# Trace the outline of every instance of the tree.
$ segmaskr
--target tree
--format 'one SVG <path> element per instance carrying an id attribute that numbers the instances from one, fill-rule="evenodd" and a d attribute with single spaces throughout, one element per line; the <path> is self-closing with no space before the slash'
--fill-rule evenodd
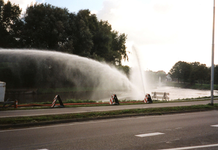
<path id="1" fill-rule="evenodd" d="M 77 40 L 75 45 L 75 49 L 73 53 L 81 56 L 90 57 L 91 50 L 93 46 L 93 39 L 92 41 L 93 35 L 89 27 L 90 24 L 89 19 L 90 21 L 90 17 L 92 17 L 89 10 L 81 10 L 77 13 L 76 20 L 76 25 L 77 29 L 76 34 Z"/>
<path id="2" fill-rule="evenodd" d="M 7 48 L 29 48 L 53 50 L 75 54 L 80 56 L 92 58 L 101 61 L 105 61 L 108 63 L 116 65 L 116 67 L 122 70 L 127 74 L 129 73 L 129 67 L 121 65 L 121 59 L 128 59 L 125 45 L 127 37 L 126 34 L 113 31 L 111 25 L 106 21 L 98 21 L 96 15 L 91 13 L 88 9 L 84 10 L 80 10 L 77 14 L 71 13 L 65 8 L 56 7 L 49 4 L 37 3 L 31 5 L 27 8 L 23 18 L 20 18 L 21 10 L 18 5 L 13 4 L 9 1 L 5 4 L 3 0 L 0 0 L 0 47 Z M 9 62 L 0 60 L 0 76 L 13 86 L 23 87 L 44 86 L 44 83 L 48 82 L 53 83 L 52 87 L 58 85 L 58 82 L 53 81 L 63 81 L 67 86 L 68 81 L 62 78 L 61 72 L 58 79 L 53 79 L 49 77 L 50 74 L 54 74 L 54 67 L 52 67 L 48 64 L 49 60 L 43 60 L 40 66 L 41 69 L 38 68 L 39 59 L 34 62 L 30 59 L 26 59 L 23 61 L 11 63 L 15 66 L 22 63 L 22 69 L 16 70 L 16 66 L 14 70 L 10 68 Z M 64 67 L 60 62 L 54 66 L 63 69 Z M 75 76 L 83 77 L 77 70 Z M 37 78 L 34 71 L 34 70 L 38 69 L 40 73 L 37 73 Z"/>
<path id="3" fill-rule="evenodd" d="M 55 7 L 49 4 L 38 4 L 36 3 L 27 8 L 26 13 L 24 18 L 25 24 L 22 33 L 23 34 L 22 38 L 24 45 L 24 47 L 37 48 L 45 49 L 56 50 L 61 46 L 68 40 L 68 36 L 66 32 L 66 30 L 69 26 L 68 22 L 69 20 L 69 14 L 67 9 L 63 9 L 61 8 Z"/>
<path id="4" fill-rule="evenodd" d="M 97 32 L 93 38 L 94 44 L 92 51 L 92 55 L 97 55 L 98 58 L 103 58 L 103 60 L 112 64 L 117 65 L 122 65 L 121 63 L 122 59 L 124 59 L 128 60 L 125 43 L 126 43 L 127 36 L 124 34 L 120 34 L 116 31 L 112 31 L 112 28 L 110 24 L 106 21 L 100 21 L 99 24 Z"/>
<path id="5" fill-rule="evenodd" d="M 121 63 L 122 59 L 128 60 L 125 43 L 126 43 L 127 35 L 123 33 L 120 34 L 116 31 L 112 31 L 111 25 L 106 21 L 98 21 L 96 15 L 91 13 L 88 9 L 80 10 L 77 14 L 71 13 L 65 8 L 61 8 L 53 6 L 49 4 L 37 3 L 33 4 L 27 8 L 23 18 L 21 20 L 19 17 L 21 11 L 18 5 L 12 5 L 9 0 L 5 5 L 3 0 L 0 0 L 0 35 L 1 33 L 0 42 L 0 47 L 14 47 L 44 49 L 61 51 L 95 59 L 101 61 L 105 61 L 115 65 L 122 65 Z"/>
<path id="6" fill-rule="evenodd" d="M 166 80 L 167 73 L 166 75 L 165 71 L 161 70 L 159 71 L 157 71 L 157 75 L 156 75 L 158 79 L 157 78 L 158 82 L 160 79 L 162 83 L 164 81 Z"/>
<path id="7" fill-rule="evenodd" d="M 218 65 L 215 65 L 214 70 L 214 84 L 218 84 Z M 210 69 L 209 72 L 211 71 Z"/>
<path id="8" fill-rule="evenodd" d="M 98 24 L 98 30 L 97 28 L 95 35 L 94 33 L 93 39 L 94 45 L 91 51 L 91 53 L 94 59 L 100 60 L 103 61 L 107 61 L 108 63 L 108 55 L 110 51 L 111 43 L 112 39 L 111 35 L 111 31 L 112 29 L 110 24 L 106 21 L 100 21 Z"/>
<path id="9" fill-rule="evenodd" d="M 193 84 L 196 82 L 198 82 L 202 84 L 203 83 L 206 81 L 208 74 L 208 70 L 207 72 L 208 68 L 207 69 L 206 64 L 200 64 L 200 62 L 193 62 L 195 63 L 191 63 L 191 68 L 192 66 L 190 77 L 190 83 Z"/>
<path id="10" fill-rule="evenodd" d="M 179 80 L 181 79 L 185 82 L 189 81 L 190 84 L 201 83 L 201 84 L 205 83 L 209 83 L 210 79 L 210 68 L 207 67 L 206 64 L 202 64 L 199 62 L 186 63 L 186 62 L 179 61 L 173 66 L 169 73 L 170 73 L 173 78 L 178 78 Z"/>
<path id="11" fill-rule="evenodd" d="M 0 0 L 0 38 L 0 47 L 7 48 L 11 48 L 16 47 L 18 46 L 19 36 L 21 32 L 22 31 L 20 31 L 23 24 L 22 23 L 21 19 L 19 18 L 21 11 L 21 10 L 18 5 L 13 4 L 13 6 L 9 0 L 5 5 L 3 0 Z"/>
<path id="12" fill-rule="evenodd" d="M 117 65 L 122 65 L 121 62 L 122 59 L 127 60 L 128 60 L 128 57 L 126 52 L 126 48 L 125 44 L 127 37 L 125 34 L 122 34 L 118 35 L 120 34 L 116 31 L 113 31 L 112 34 L 112 38 L 111 51 L 109 56 L 110 56 L 112 62 L 113 62 Z"/>
<path id="13" fill-rule="evenodd" d="M 191 65 L 189 63 L 182 61 L 180 61 L 176 63 L 172 68 L 169 73 L 170 74 L 172 78 L 178 78 L 178 83 L 181 79 L 183 82 L 187 82 L 189 79 L 191 71 Z"/>

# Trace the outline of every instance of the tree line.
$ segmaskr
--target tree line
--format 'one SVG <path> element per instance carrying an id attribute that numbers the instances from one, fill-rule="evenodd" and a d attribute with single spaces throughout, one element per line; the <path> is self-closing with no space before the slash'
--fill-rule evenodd
<path id="1" fill-rule="evenodd" d="M 169 73 L 174 80 L 176 79 L 179 82 L 186 82 L 192 84 L 198 83 L 203 84 L 210 84 L 211 78 L 211 67 L 207 67 L 206 64 L 202 64 L 199 62 L 192 62 L 190 63 L 182 61 L 178 61 L 171 69 L 169 72 Z M 218 65 L 215 65 L 214 70 L 214 84 L 218 84 Z"/>
<path id="2" fill-rule="evenodd" d="M 125 43 L 126 43 L 127 35 L 123 33 L 121 34 L 117 31 L 113 30 L 110 24 L 106 21 L 98 20 L 95 14 L 91 14 L 91 13 L 88 9 L 84 10 L 81 10 L 77 13 L 73 13 L 69 12 L 67 8 L 61 8 L 53 6 L 49 4 L 44 3 L 40 4 L 37 3 L 29 5 L 26 10 L 22 18 L 21 15 L 21 10 L 19 5 L 13 4 L 9 1 L 5 4 L 3 0 L 0 0 L 0 47 L 5 48 L 19 48 L 42 49 L 59 51 L 77 55 L 94 59 L 100 61 L 104 61 L 108 63 L 113 64 L 117 66 L 122 66 L 121 59 L 129 60 L 128 59 Z"/>

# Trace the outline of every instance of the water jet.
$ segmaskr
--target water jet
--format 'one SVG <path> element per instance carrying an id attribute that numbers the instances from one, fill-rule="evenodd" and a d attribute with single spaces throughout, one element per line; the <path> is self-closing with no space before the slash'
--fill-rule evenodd
<path id="1" fill-rule="evenodd" d="M 111 94 L 115 93 L 119 93 L 119 91 L 130 91 L 136 88 L 124 74 L 119 71 L 114 67 L 110 66 L 105 63 L 101 63 L 91 59 L 86 58 L 71 54 L 64 53 L 53 51 L 44 50 L 24 49 L 0 49 L 0 64 L 5 67 L 4 73 L 0 73 L 0 77 L 5 76 L 5 72 L 9 74 L 5 80 L 10 80 L 13 84 L 10 85 L 11 88 L 18 88 L 29 87 L 40 88 L 38 87 L 47 88 L 70 87 L 76 88 L 74 90 L 91 91 L 90 99 L 95 99 L 99 94 L 103 94 L 107 99 Z M 106 93 L 108 95 L 104 95 Z"/>
<path id="2" fill-rule="evenodd" d="M 132 65 L 133 65 L 131 69 L 131 73 L 130 80 L 136 88 L 133 88 L 136 90 L 137 88 L 137 91 L 134 91 L 134 95 L 137 95 L 137 99 L 143 99 L 146 94 L 146 91 L 145 76 L 143 68 L 143 64 L 141 63 L 138 50 L 137 51 L 136 47 L 132 46 L 132 51 L 133 49 L 132 53 L 133 57 L 131 63 L 132 61 Z"/>

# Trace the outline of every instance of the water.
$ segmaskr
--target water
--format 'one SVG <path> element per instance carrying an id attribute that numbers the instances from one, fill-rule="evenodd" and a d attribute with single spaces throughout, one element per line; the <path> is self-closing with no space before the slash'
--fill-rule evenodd
<path id="1" fill-rule="evenodd" d="M 181 99 L 192 98 L 196 98 L 201 97 L 210 96 L 210 90 L 201 90 L 193 89 L 183 88 L 167 86 L 158 86 L 158 87 L 151 89 L 147 91 L 148 93 L 155 92 L 165 92 L 170 94 L 169 96 L 170 100 Z M 214 95 L 218 95 L 218 91 L 216 89 L 214 92 Z"/>
<path id="2" fill-rule="evenodd" d="M 44 102 L 52 102 L 56 94 L 58 94 L 60 97 L 62 101 L 70 100 L 74 99 L 75 100 L 93 100 L 100 101 L 103 99 L 107 100 L 111 95 L 106 91 L 97 91 L 94 93 L 99 93 L 95 95 L 97 96 L 93 96 L 93 92 L 91 91 L 82 91 L 78 92 L 72 92 L 56 93 L 38 94 L 10 94 L 6 93 L 5 98 L 8 99 L 8 98 L 13 99 L 11 100 L 17 99 L 19 103 L 27 103 Z"/>
<path id="3" fill-rule="evenodd" d="M 0 49 L 0 62 L 8 65 L 12 74 L 16 75 L 16 81 L 13 82 L 23 86 L 31 82 L 35 86 L 34 88 L 42 87 L 45 88 L 53 88 L 53 89 L 61 87 L 74 87 L 75 89 L 84 88 L 86 92 L 87 98 L 83 93 L 79 95 L 81 95 L 82 99 L 98 99 L 101 97 L 108 97 L 113 94 L 115 94 L 119 91 L 137 91 L 137 89 L 123 73 L 119 71 L 115 68 L 105 63 L 101 63 L 94 60 L 70 54 L 53 51 L 32 50 L 24 49 L 26 50 L 16 49 L 11 50 L 7 49 Z M 26 99 L 20 95 L 15 95 L 20 99 Z M 31 71 L 29 74 L 25 74 L 25 70 Z M 11 86 L 16 89 L 16 84 Z M 32 99 L 37 99 L 35 94 Z M 13 77 L 8 80 L 15 80 Z M 40 97 L 40 101 L 44 98 Z M 87 92 L 86 89 L 90 89 Z M 30 101 L 29 99 L 24 101 Z M 7 90 L 7 84 L 6 87 Z"/>
<path id="4" fill-rule="evenodd" d="M 143 68 L 143 64 L 141 62 L 139 57 L 139 53 L 137 49 L 133 46 L 132 49 L 133 50 L 132 53 L 133 56 L 131 61 L 132 65 L 130 72 L 130 80 L 135 87 L 137 87 L 138 88 L 134 88 L 133 92 L 130 94 L 135 96 L 134 97 L 134 98 L 139 99 L 145 96 L 147 88 L 145 81 L 145 76 Z"/>
<path id="5" fill-rule="evenodd" d="M 6 63 L 9 65 L 11 73 L 17 75 L 21 78 L 26 69 L 31 69 L 32 73 L 25 77 L 27 81 L 35 84 L 35 88 L 41 87 L 50 88 L 67 87 L 71 86 L 77 89 L 81 88 L 90 89 L 91 86 L 91 90 L 86 90 L 63 93 L 41 94 L 6 94 L 5 98 L 11 98 L 18 99 L 19 103 L 30 103 L 39 102 L 52 101 L 55 95 L 59 94 L 62 100 L 73 99 L 109 101 L 111 95 L 116 93 L 120 100 L 144 100 L 145 93 L 158 92 L 165 92 L 169 93 L 170 100 L 176 99 L 191 98 L 210 96 L 210 90 L 197 90 L 172 87 L 159 86 L 154 88 L 146 86 L 143 72 L 141 69 L 140 62 L 136 56 L 134 61 L 135 65 L 131 71 L 131 81 L 124 74 L 113 67 L 90 59 L 81 57 L 74 55 L 52 51 L 32 50 L 24 50 L 16 49 L 12 50 L 4 49 L 0 49 L 0 62 Z M 20 84 L 19 79 L 16 78 L 16 82 Z M 217 91 L 215 91 L 215 95 L 217 95 Z M 16 88 L 16 83 L 13 87 Z M 14 80 L 12 77 L 10 80 Z"/>
<path id="6" fill-rule="evenodd" d="M 106 64 L 95 61 L 94 60 L 69 54 L 52 51 L 30 50 L 18 50 L 20 49 L 12 50 L 4 50 L 0 49 L 1 58 L 5 61 L 10 62 L 13 64 L 10 66 L 12 73 L 17 74 L 21 76 L 26 65 L 29 67 L 25 69 L 33 69 L 34 74 L 34 79 L 37 79 L 37 82 L 41 82 L 45 78 L 50 81 L 50 87 L 52 87 L 52 82 L 57 82 L 59 79 L 59 83 L 61 86 L 61 81 L 65 81 L 70 82 L 76 87 L 94 87 L 95 89 L 108 90 L 129 90 L 132 88 L 132 84 L 125 75 L 120 72 L 116 69 Z M 53 87 L 58 86 L 53 84 Z"/>
<path id="7" fill-rule="evenodd" d="M 175 87 L 167 86 L 159 86 L 155 88 L 146 89 L 146 93 L 148 93 L 152 95 L 151 93 L 154 92 L 164 92 L 169 93 L 169 100 L 185 99 L 189 98 L 192 98 L 207 97 L 205 96 L 210 97 L 210 90 L 203 90 L 191 89 Z M 133 100 L 130 94 L 126 92 L 118 92 L 117 95 L 120 100 Z M 214 90 L 214 96 L 218 96 L 218 90 Z M 138 99 L 133 99 L 136 100 L 143 100 L 144 97 L 142 97 Z M 109 101 L 109 97 L 108 99 L 104 99 L 104 101 Z M 161 100 L 163 99 L 159 99 L 157 100 Z"/>
<path id="8" fill-rule="evenodd" d="M 151 94 L 151 92 L 166 92 L 170 94 L 169 96 L 170 100 L 180 99 L 191 98 L 196 98 L 201 97 L 210 96 L 210 90 L 206 90 L 186 89 L 182 88 L 165 86 L 161 86 L 159 87 L 147 90 L 146 92 Z M 110 96 L 110 92 L 106 91 L 102 92 L 103 91 L 97 91 L 100 93 L 95 96 L 94 98 L 92 92 L 88 91 L 84 92 L 79 92 L 59 93 L 55 93 L 60 95 L 61 99 L 65 101 L 68 99 L 73 99 L 88 100 L 92 99 L 93 100 L 100 101 L 109 102 Z M 14 94 L 12 95 L 6 94 L 6 98 L 15 98 L 19 100 L 19 103 L 25 103 L 44 102 L 52 102 L 55 96 L 56 95 L 51 93 L 49 94 Z M 144 96 L 138 98 L 137 96 L 135 99 L 134 93 L 133 93 L 126 91 L 116 91 L 117 96 L 119 100 L 143 100 Z M 216 90 L 215 89 L 214 94 L 214 95 L 218 96 L 218 91 Z"/>
<path id="9" fill-rule="evenodd" d="M 143 88 L 144 95 L 146 94 L 145 91 L 146 93 L 145 86 L 146 88 L 145 77 L 144 72 L 142 68 L 142 63 L 140 62 L 139 55 L 137 50 L 133 45 L 132 50 L 133 48 L 133 54 L 134 56 L 132 62 L 134 64 L 133 68 L 131 72 L 131 81 L 135 83 L 135 85 L 136 85 L 140 87 L 141 87 L 142 90 Z"/>

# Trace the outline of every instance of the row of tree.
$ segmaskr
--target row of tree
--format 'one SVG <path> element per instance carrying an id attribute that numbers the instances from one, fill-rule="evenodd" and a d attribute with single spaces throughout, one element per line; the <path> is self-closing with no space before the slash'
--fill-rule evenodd
<path id="1" fill-rule="evenodd" d="M 206 64 L 202 64 L 198 62 L 194 62 L 190 63 L 182 61 L 178 61 L 172 68 L 169 73 L 171 76 L 173 78 L 178 80 L 178 82 L 189 82 L 190 84 L 199 83 L 203 84 L 204 83 L 208 83 L 209 85 L 211 78 L 211 68 L 206 66 Z M 214 83 L 217 84 L 218 84 L 218 65 L 216 65 L 214 69 Z"/>
<path id="2" fill-rule="evenodd" d="M 17 4 L 13 4 L 9 1 L 4 4 L 4 0 L 0 0 L 0 47 L 5 48 L 27 48 L 44 49 L 60 51 L 87 57 L 101 61 L 105 61 L 112 64 L 118 65 L 122 65 L 121 62 L 122 59 L 128 59 L 125 43 L 126 43 L 127 35 L 125 34 L 120 34 L 116 31 L 112 30 L 111 25 L 106 21 L 98 20 L 95 14 L 91 14 L 89 10 L 80 10 L 77 14 L 71 13 L 65 8 L 61 8 L 53 6 L 49 4 L 33 4 L 27 8 L 22 18 L 21 15 L 21 10 Z"/>

